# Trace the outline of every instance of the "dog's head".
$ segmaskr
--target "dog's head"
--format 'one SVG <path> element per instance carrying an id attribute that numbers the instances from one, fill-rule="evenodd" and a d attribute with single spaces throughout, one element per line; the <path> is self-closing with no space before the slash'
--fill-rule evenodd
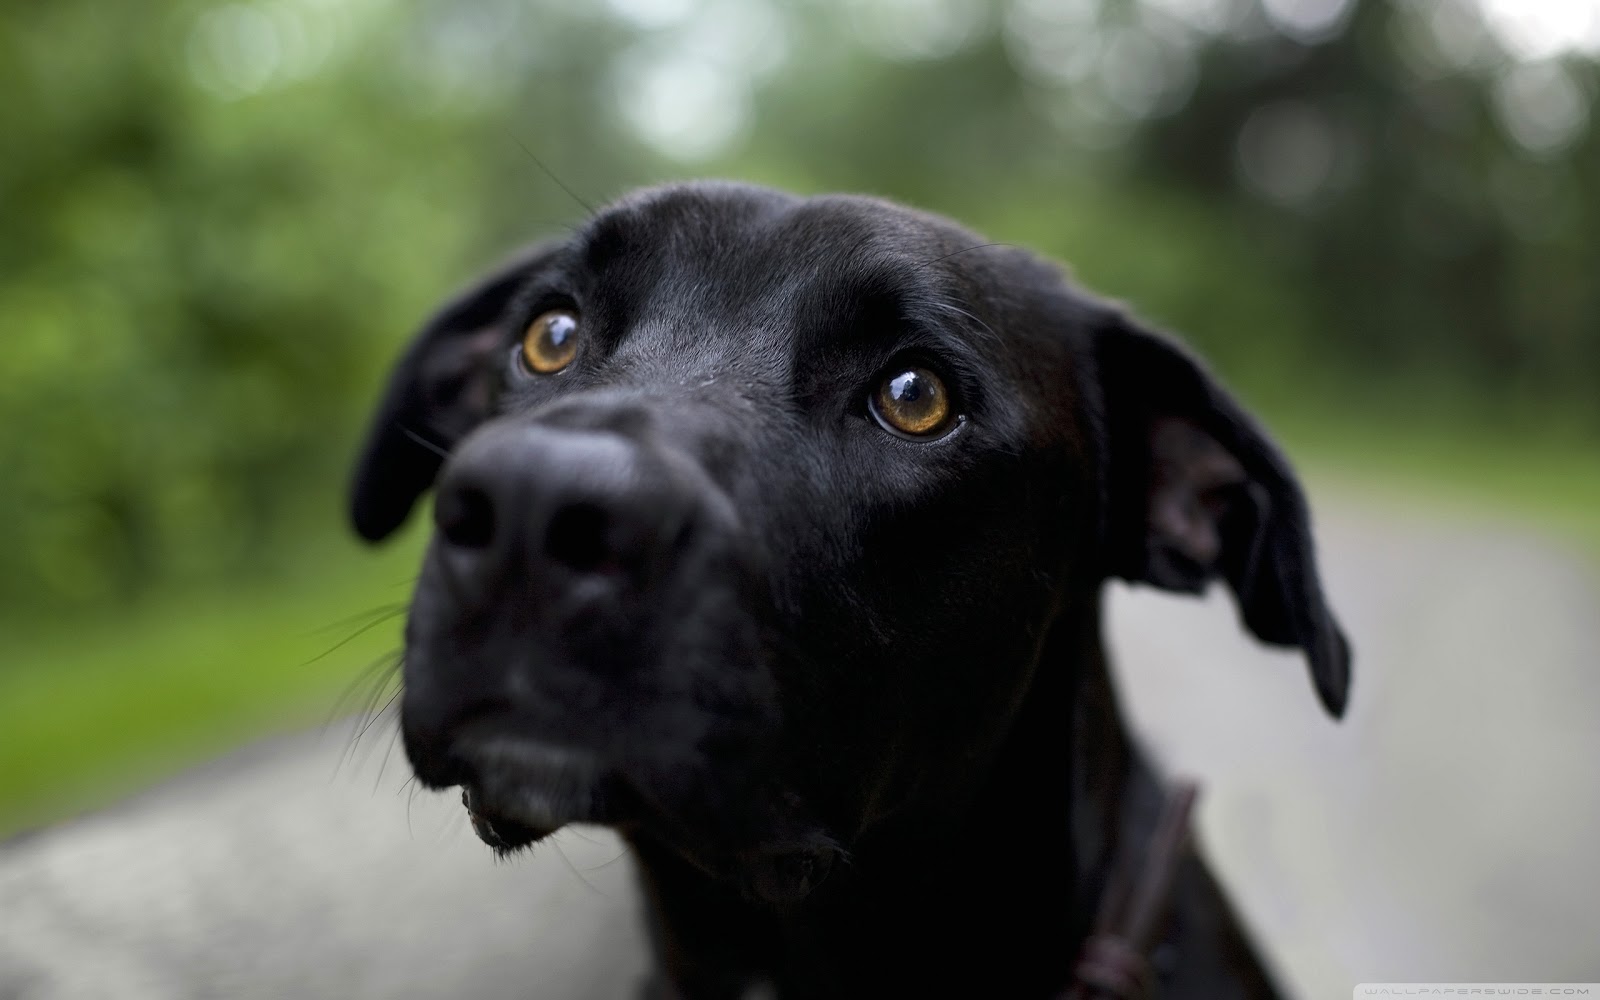
<path id="1" fill-rule="evenodd" d="M 1189 354 L 1114 308 L 1073 291 L 1054 267 L 925 214 L 856 196 L 803 199 L 757 188 L 701 184 L 644 191 L 599 213 L 569 239 L 537 246 L 444 308 L 418 335 L 394 372 L 354 480 L 353 522 L 369 540 L 389 535 L 431 485 L 436 523 L 407 624 L 402 727 L 407 753 L 424 785 L 462 785 L 480 836 L 502 848 L 524 844 L 571 821 L 647 831 L 697 865 L 772 901 L 805 896 L 835 852 L 876 822 L 960 794 L 1002 740 L 1027 695 L 1046 635 L 1066 609 L 1083 606 L 1109 575 L 1192 593 L 1221 577 L 1235 593 L 1244 624 L 1263 641 L 1303 648 L 1324 706 L 1338 715 L 1347 697 L 1348 649 L 1319 589 L 1303 495 L 1279 451 Z"/>

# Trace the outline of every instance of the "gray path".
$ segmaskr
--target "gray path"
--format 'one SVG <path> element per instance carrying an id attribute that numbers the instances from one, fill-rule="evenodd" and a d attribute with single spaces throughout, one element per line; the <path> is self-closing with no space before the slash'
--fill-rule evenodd
<path id="1" fill-rule="evenodd" d="M 1553 544 L 1516 530 L 1470 523 L 1442 525 L 1345 500 L 1319 524 L 1333 597 L 1358 647 L 1357 688 L 1346 724 L 1323 720 L 1297 658 L 1259 650 L 1237 632 L 1225 598 L 1196 603 L 1119 590 L 1112 603 L 1113 633 L 1134 718 L 1163 762 L 1207 781 L 1200 822 L 1204 845 L 1299 996 L 1344 999 L 1355 982 L 1387 980 L 1600 980 L 1600 586 L 1589 566 Z M 645 963 L 629 864 L 614 839 L 597 830 L 569 831 L 530 859 L 497 864 L 470 834 L 454 798 L 401 794 L 404 763 L 393 759 L 380 777 L 380 753 L 335 770 L 347 734 L 336 732 L 257 746 L 114 809 L 0 849 L 0 999 L 219 997 L 395 998 L 626 997 Z M 1025 858 L 996 860 L 995 871 L 1025 877 Z"/>

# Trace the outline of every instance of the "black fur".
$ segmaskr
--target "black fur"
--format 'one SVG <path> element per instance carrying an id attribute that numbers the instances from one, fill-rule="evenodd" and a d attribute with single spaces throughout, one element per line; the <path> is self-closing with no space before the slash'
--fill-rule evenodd
<path id="1" fill-rule="evenodd" d="M 617 827 L 641 860 L 660 968 L 655 996 L 733 997 L 766 982 L 783 998 L 885 995 L 1051 996 L 1065 985 L 1117 844 L 1147 835 L 1160 787 L 1129 745 L 1101 655 L 1100 593 L 1112 575 L 1184 592 L 1224 579 L 1254 635 L 1305 650 L 1321 701 L 1337 716 L 1347 700 L 1349 650 L 1319 590 L 1305 501 L 1288 465 L 1262 431 L 1182 348 L 1069 285 L 1056 268 L 1019 249 L 989 244 L 943 219 L 861 197 L 802 198 L 740 185 L 692 184 L 640 192 L 602 211 L 570 239 L 536 248 L 454 302 L 425 327 L 396 369 L 354 481 L 353 522 L 369 540 L 388 535 L 432 484 L 437 525 L 408 619 L 403 726 L 406 749 L 424 785 L 465 785 L 479 833 L 501 849 L 531 842 L 569 821 Z M 1161 965 L 1168 997 L 1272 997 L 1274 993 L 1220 891 L 1197 859 L 1182 872 Z M 910 440 L 879 427 L 867 402 L 882 378 L 914 363 L 939 374 L 962 418 L 939 440 Z M 552 307 L 580 314 L 580 348 L 569 369 L 532 375 L 515 358 L 524 328 Z"/>

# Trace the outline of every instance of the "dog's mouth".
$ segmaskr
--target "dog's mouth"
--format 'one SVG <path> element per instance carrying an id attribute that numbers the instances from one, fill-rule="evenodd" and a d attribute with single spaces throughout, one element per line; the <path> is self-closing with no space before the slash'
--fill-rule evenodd
<path id="1" fill-rule="evenodd" d="M 496 851 L 508 852 L 530 845 L 571 823 L 616 823 L 616 779 L 595 756 L 586 752 L 521 738 L 498 736 L 485 739 L 468 739 L 458 746 L 458 754 L 470 764 L 471 778 L 462 784 L 462 800 L 477 836 Z"/>
<path id="2" fill-rule="evenodd" d="M 454 741 L 451 754 L 460 769 L 434 775 L 460 784 L 462 801 L 476 836 L 499 854 L 507 855 L 535 844 L 571 823 L 599 824 L 630 834 L 646 833 L 710 876 L 736 879 L 748 897 L 787 906 L 806 898 L 825 878 L 842 852 L 835 840 L 813 824 L 786 824 L 782 830 L 742 831 L 735 817 L 707 809 L 707 803 L 664 795 L 659 775 L 635 761 L 632 770 L 608 755 L 479 724 Z M 683 778 L 683 772 L 657 759 L 654 764 Z M 718 801 L 745 800 L 743 795 L 718 794 Z M 753 796 L 755 786 L 742 786 Z"/>
<path id="3" fill-rule="evenodd" d="M 506 852 L 513 851 L 533 844 L 555 832 L 555 827 L 536 827 L 491 810 L 484 801 L 481 793 L 474 793 L 472 786 L 462 788 L 462 802 L 468 814 L 472 828 L 480 840 L 497 851 Z"/>

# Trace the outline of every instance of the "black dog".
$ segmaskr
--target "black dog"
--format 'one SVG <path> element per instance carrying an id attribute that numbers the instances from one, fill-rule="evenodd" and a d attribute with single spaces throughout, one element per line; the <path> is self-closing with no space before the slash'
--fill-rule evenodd
<path id="1" fill-rule="evenodd" d="M 643 191 L 597 214 L 573 238 L 537 247 L 443 309 L 418 336 L 394 372 L 354 483 L 353 522 L 366 539 L 386 537 L 433 484 L 436 525 L 407 623 L 402 735 L 419 780 L 431 788 L 460 785 L 480 837 L 508 851 L 576 821 L 613 825 L 632 845 L 643 870 L 661 973 L 655 995 L 731 999 L 762 983 L 782 997 L 899 996 L 1049 997 L 1066 986 L 1115 856 L 1147 834 L 1161 790 L 1126 738 L 1101 652 L 1100 591 L 1110 576 L 1190 593 L 1225 579 L 1251 632 L 1270 643 L 1302 647 L 1323 704 L 1337 716 L 1347 700 L 1349 649 L 1320 592 L 1303 494 L 1279 451 L 1190 355 L 1117 309 L 1074 290 L 1054 266 L 930 216 L 859 196 L 810 198 L 722 183 Z M 1274 996 L 1221 892 L 1198 860 L 1181 867 L 1157 967 L 1170 997 Z"/>

